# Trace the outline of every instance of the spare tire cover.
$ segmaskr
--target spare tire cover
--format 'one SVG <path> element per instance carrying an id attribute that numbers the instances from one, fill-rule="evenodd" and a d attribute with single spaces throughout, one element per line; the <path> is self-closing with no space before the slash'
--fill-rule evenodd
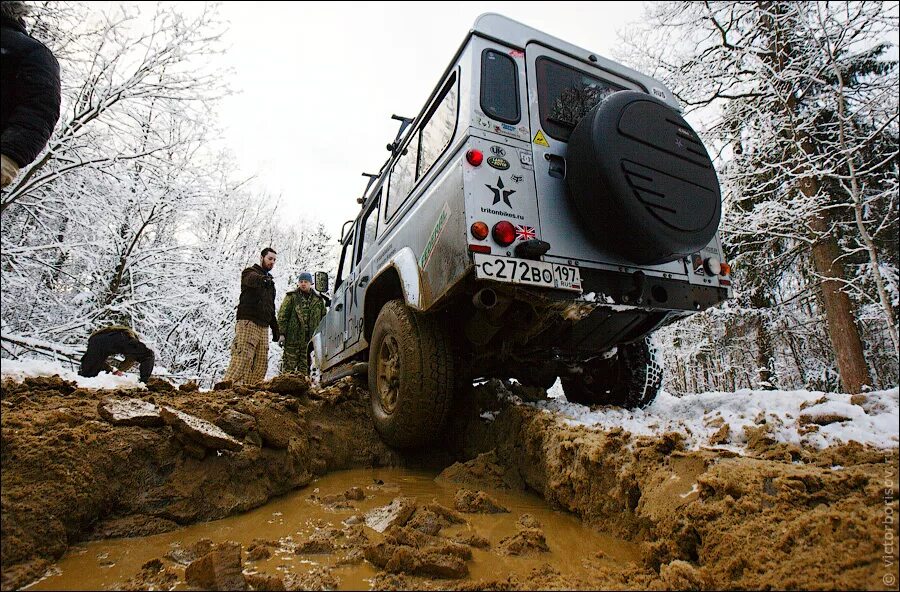
<path id="1" fill-rule="evenodd" d="M 566 167 L 566 178 L 571 198 L 582 222 L 598 246 L 631 262 L 643 265 L 669 262 L 698 251 L 712 240 L 718 227 L 721 214 L 721 193 L 712 161 L 698 136 L 679 114 L 663 102 L 645 93 L 634 91 L 618 91 L 598 104 L 577 124 L 569 140 Z"/>

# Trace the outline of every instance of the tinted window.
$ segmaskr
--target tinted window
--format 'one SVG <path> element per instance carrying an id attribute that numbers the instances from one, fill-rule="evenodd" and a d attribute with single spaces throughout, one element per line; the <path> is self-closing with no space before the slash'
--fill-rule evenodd
<path id="1" fill-rule="evenodd" d="M 361 247 L 359 261 L 365 254 L 367 249 L 374 241 L 376 237 L 376 232 L 378 220 L 379 205 L 380 199 L 376 199 L 365 216 L 362 223 L 362 236 L 359 238 Z"/>
<path id="2" fill-rule="evenodd" d="M 496 50 L 487 49 L 482 52 L 481 73 L 481 91 L 480 102 L 485 114 L 494 119 L 511 124 L 519 122 L 520 118 L 520 106 L 517 65 L 511 57 Z"/>
<path id="3" fill-rule="evenodd" d="M 624 88 L 581 72 L 545 57 L 539 57 L 536 62 L 539 107 L 542 127 L 552 137 L 558 140 L 567 141 L 577 123 L 596 105 L 609 95 Z"/>
<path id="4" fill-rule="evenodd" d="M 418 133 L 414 132 L 413 139 L 406 147 L 402 155 L 394 164 L 389 182 L 388 199 L 386 214 L 387 219 L 391 218 L 395 212 L 403 203 L 415 184 L 416 163 L 418 152 Z"/>
<path id="5" fill-rule="evenodd" d="M 444 96 L 438 100 L 437 106 L 424 125 L 421 132 L 420 153 L 417 178 L 423 177 L 449 145 L 453 138 L 457 122 L 458 100 L 458 93 L 455 72 L 443 90 Z"/>

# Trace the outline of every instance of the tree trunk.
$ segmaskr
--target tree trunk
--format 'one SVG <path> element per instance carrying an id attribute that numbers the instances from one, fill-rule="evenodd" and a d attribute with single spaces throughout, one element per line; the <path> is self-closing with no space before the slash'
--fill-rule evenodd
<path id="1" fill-rule="evenodd" d="M 829 232 L 828 224 L 822 212 L 812 214 L 810 228 L 821 237 L 812 245 L 812 258 L 815 271 L 820 277 L 822 299 L 826 315 L 828 333 L 833 347 L 843 387 L 847 393 L 856 394 L 861 393 L 863 385 L 871 384 L 851 300 L 842 287 L 846 277 L 843 265 L 838 259 L 840 251 L 835 239 Z M 817 192 L 816 181 L 808 178 L 801 185 L 801 189 L 807 196 Z"/>

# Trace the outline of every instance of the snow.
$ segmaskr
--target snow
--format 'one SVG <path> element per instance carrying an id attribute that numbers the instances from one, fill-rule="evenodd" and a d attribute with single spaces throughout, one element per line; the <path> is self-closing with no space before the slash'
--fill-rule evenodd
<path id="1" fill-rule="evenodd" d="M 652 405 L 643 410 L 628 410 L 611 407 L 588 407 L 567 401 L 558 382 L 548 392 L 549 400 L 530 404 L 548 412 L 559 414 L 566 423 L 602 429 L 620 427 L 636 435 L 653 435 L 672 431 L 685 434 L 689 448 L 696 449 L 710 445 L 709 440 L 726 423 L 730 429 L 730 448 L 739 450 L 747 443 L 743 427 L 757 427 L 764 422 L 771 428 L 770 436 L 779 442 L 792 443 L 821 448 L 851 441 L 883 448 L 898 447 L 900 423 L 898 388 L 868 393 L 862 405 L 851 404 L 851 395 L 810 391 L 763 391 L 744 389 L 734 392 L 712 392 L 686 395 L 677 397 L 663 390 Z M 800 425 L 801 415 L 811 419 L 830 417 L 827 425 Z"/>
<path id="2" fill-rule="evenodd" d="M 58 362 L 30 359 L 15 360 L 4 358 L 0 361 L 0 374 L 4 379 L 9 378 L 20 382 L 27 377 L 47 377 L 58 376 L 64 380 L 75 382 L 79 387 L 97 389 L 119 389 L 144 388 L 135 376 L 130 375 L 118 376 L 102 372 L 97 377 L 88 378 L 80 376 L 74 371 L 66 369 Z"/>

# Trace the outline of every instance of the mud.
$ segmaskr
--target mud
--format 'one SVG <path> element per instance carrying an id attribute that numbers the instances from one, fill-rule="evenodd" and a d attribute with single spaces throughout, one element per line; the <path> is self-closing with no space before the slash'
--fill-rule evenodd
<path id="1" fill-rule="evenodd" d="M 553 414 L 499 400 L 493 383 L 462 393 L 456 402 L 445 449 L 417 455 L 415 463 L 427 462 L 441 473 L 434 482 L 446 495 L 419 499 L 410 481 L 373 477 L 373 482 L 346 482 L 333 491 L 309 491 L 317 477 L 340 469 L 409 465 L 410 461 L 385 448 L 370 427 L 363 390 L 349 379 L 330 389 L 310 391 L 302 381 L 283 380 L 250 388 L 223 388 L 208 393 L 156 385 L 153 391 L 85 391 L 55 378 L 2 384 L 2 542 L 3 588 L 17 588 L 41 576 L 70 546 L 108 537 L 146 536 L 247 511 L 298 487 L 304 501 L 337 518 L 292 541 L 243 540 L 240 558 L 245 585 L 255 589 L 329 589 L 344 587 L 415 589 L 897 589 L 898 452 L 850 444 L 818 450 L 774 442 L 764 425 L 748 429 L 743 453 L 714 447 L 730 438 L 723 432 L 707 449 L 688 451 L 681 433 L 636 437 L 620 429 L 600 430 L 570 426 Z M 211 422 L 242 443 L 241 451 L 209 450 L 178 436 L 173 426 L 114 426 L 97 415 L 102 398 L 135 396 L 152 405 L 169 407 Z M 199 550 L 186 547 L 144 558 L 128 572 L 127 587 L 146 589 L 186 585 L 186 567 L 224 544 L 231 555 L 230 574 L 234 576 L 234 548 L 227 537 L 215 537 Z M 536 494 L 555 510 L 571 513 L 592 529 L 620 542 L 605 546 L 595 539 L 562 549 L 547 515 L 516 508 L 510 513 L 481 513 L 510 507 L 510 496 Z M 253 566 L 283 559 L 286 550 L 298 558 L 326 557 L 289 573 L 256 572 Z M 350 568 L 368 575 L 350 578 L 340 572 Z M 371 511 L 396 505 L 371 519 Z"/>
<path id="2" fill-rule="evenodd" d="M 96 391 L 79 388 L 55 377 L 27 379 L 23 382 L 3 381 L 1 401 L 2 413 L 2 585 L 4 589 L 18 588 L 39 575 L 73 543 L 94 538 L 150 535 L 200 521 L 213 520 L 258 507 L 276 496 L 309 484 L 315 476 L 335 470 L 396 464 L 399 457 L 380 442 L 369 421 L 364 403 L 365 393 L 348 381 L 332 389 L 309 391 L 305 381 L 280 380 L 250 388 L 206 392 L 190 389 L 175 389 L 162 381 L 151 381 L 150 390 Z M 98 414 L 103 399 L 128 399 L 136 396 L 150 406 L 166 406 L 176 411 L 174 425 L 133 426 L 113 425 Z M 184 421 L 184 413 L 212 423 L 242 441 L 238 451 L 208 449 L 179 432 L 177 424 Z"/>

